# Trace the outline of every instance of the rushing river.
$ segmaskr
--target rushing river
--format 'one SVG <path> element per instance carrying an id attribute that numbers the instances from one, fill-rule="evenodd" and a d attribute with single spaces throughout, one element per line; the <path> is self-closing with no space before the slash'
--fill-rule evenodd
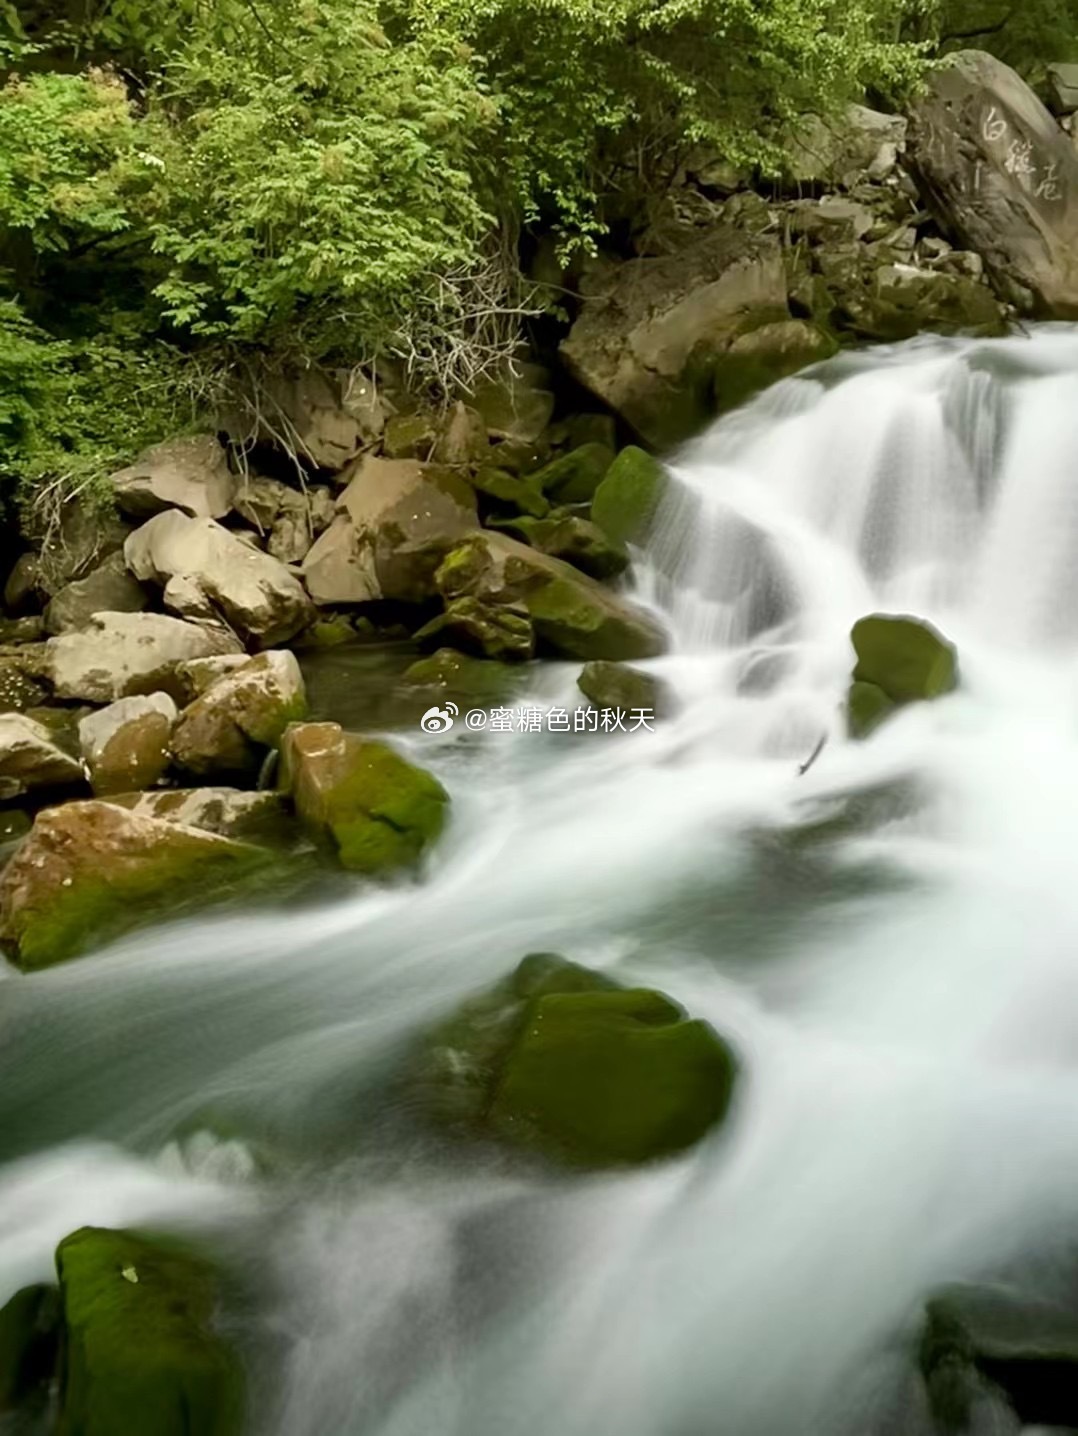
<path id="1" fill-rule="evenodd" d="M 947 1279 L 1009 1271 L 1049 1294 L 1069 1287 L 1078 1213 L 1078 330 L 1047 328 L 1002 342 L 927 339 L 840 359 L 775 389 L 677 457 L 652 543 L 634 566 L 639 596 L 665 614 L 674 651 L 649 666 L 675 689 L 680 707 L 649 734 L 421 734 L 417 719 L 402 739 L 452 790 L 454 822 L 420 883 L 140 932 L 108 952 L 0 986 L 0 1298 L 50 1273 L 56 1241 L 81 1224 L 149 1224 L 201 1236 L 220 1253 L 243 1294 L 228 1315 L 252 1365 L 252 1436 L 918 1436 L 925 1430 L 906 1383 L 906 1348 L 925 1294 Z M 686 1158 L 636 1175 L 557 1177 L 429 1142 L 384 1093 L 402 1047 L 423 1026 L 536 950 L 553 951 L 666 991 L 732 1041 L 744 1069 L 730 1121 Z M 961 691 L 898 715 L 864 745 L 845 741 L 841 716 L 852 620 L 876 609 L 925 615 L 959 646 Z M 576 667 L 543 665 L 529 697 L 572 707 Z"/>

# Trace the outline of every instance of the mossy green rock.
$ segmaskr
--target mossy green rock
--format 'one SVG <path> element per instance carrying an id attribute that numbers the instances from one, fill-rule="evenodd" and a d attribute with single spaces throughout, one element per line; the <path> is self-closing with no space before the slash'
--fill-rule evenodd
<path id="1" fill-rule="evenodd" d="M 138 814 L 106 802 L 72 802 L 42 811 L 0 877 L 0 936 L 20 968 L 33 971 L 75 957 L 95 944 L 110 940 L 143 922 L 162 917 L 196 900 L 202 905 L 210 896 L 222 896 L 234 886 L 255 881 L 270 862 L 269 853 L 258 847 Z"/>
<path id="2" fill-rule="evenodd" d="M 411 665 L 400 678 L 403 685 L 431 689 L 440 697 L 448 697 L 467 707 L 501 703 L 518 685 L 522 669 L 508 664 L 475 657 L 446 646 Z"/>
<path id="3" fill-rule="evenodd" d="M 485 466 L 469 477 L 473 487 L 480 493 L 502 505 L 513 508 L 522 514 L 540 518 L 548 514 L 550 503 L 533 477 L 522 478 L 504 469 Z"/>
<path id="4" fill-rule="evenodd" d="M 720 413 L 731 410 L 778 381 L 794 374 L 808 365 L 833 356 L 840 348 L 836 338 L 808 320 L 786 318 L 764 324 L 736 338 L 725 353 L 716 358 L 714 374 L 715 400 Z"/>
<path id="5" fill-rule="evenodd" d="M 212 1268 L 199 1258 L 166 1243 L 130 1232 L 84 1227 L 65 1239 L 56 1251 L 65 1329 L 58 1436 L 239 1436 L 243 1428 L 244 1386 L 240 1363 L 213 1326 L 218 1284 Z"/>
<path id="6" fill-rule="evenodd" d="M 555 459 L 534 475 L 534 480 L 545 493 L 561 504 L 590 502 L 614 460 L 613 450 L 601 443 L 586 443 Z"/>
<path id="7" fill-rule="evenodd" d="M 881 724 L 894 708 L 911 702 L 929 700 L 951 693 L 958 683 L 957 649 L 926 621 L 906 615 L 873 614 L 859 620 L 852 629 L 851 640 L 856 656 L 847 706 L 848 726 L 852 737 L 864 737 Z"/>
<path id="8" fill-rule="evenodd" d="M 421 1091 L 428 1107 L 438 1117 L 571 1165 L 595 1168 L 643 1163 L 675 1154 L 697 1143 L 727 1113 L 737 1066 L 729 1049 L 706 1023 L 688 1019 L 681 1008 L 656 991 L 622 989 L 603 976 L 551 955 L 532 955 L 507 980 L 468 1004 L 429 1039 L 421 1066 Z"/>
<path id="9" fill-rule="evenodd" d="M 58 1289 L 54 1286 L 39 1284 L 20 1289 L 0 1310 L 0 1413 L 12 1412 L 34 1397 L 43 1395 L 54 1374 L 59 1353 L 60 1321 L 60 1302 Z"/>
<path id="10" fill-rule="evenodd" d="M 615 544 L 640 543 L 645 539 L 667 484 L 667 475 L 661 464 L 643 449 L 631 445 L 620 452 L 596 490 L 591 509 L 591 518 Z"/>
<path id="11" fill-rule="evenodd" d="M 433 775 L 407 761 L 387 744 L 342 730 L 336 723 L 297 724 L 287 730 L 281 749 L 281 786 L 291 794 L 297 813 L 307 824 L 332 838 L 344 868 L 372 876 L 382 876 L 413 866 L 425 850 L 440 834 L 446 820 L 449 796 Z"/>
<path id="12" fill-rule="evenodd" d="M 629 557 L 624 547 L 611 541 L 597 524 L 563 510 L 546 518 L 520 518 L 501 521 L 491 526 L 507 529 L 521 536 L 531 547 L 569 563 L 590 576 L 601 580 L 616 577 L 628 567 Z"/>
<path id="13" fill-rule="evenodd" d="M 446 643 L 456 646 L 468 654 L 500 662 L 523 662 L 533 657 L 535 648 L 535 632 L 527 612 L 518 608 L 489 604 L 471 596 L 463 596 L 447 602 L 444 612 L 431 620 L 414 634 L 415 641 L 424 647 Z"/>
<path id="14" fill-rule="evenodd" d="M 894 710 L 896 705 L 877 684 L 857 681 L 850 684 L 847 701 L 847 728 L 851 737 L 862 738 L 869 736 Z"/>
<path id="15" fill-rule="evenodd" d="M 627 711 L 645 709 L 656 715 L 668 712 L 672 705 L 670 691 L 663 682 L 654 676 L 623 664 L 605 661 L 595 661 L 585 666 L 578 678 L 578 687 L 593 704 L 601 708 L 619 709 Z"/>

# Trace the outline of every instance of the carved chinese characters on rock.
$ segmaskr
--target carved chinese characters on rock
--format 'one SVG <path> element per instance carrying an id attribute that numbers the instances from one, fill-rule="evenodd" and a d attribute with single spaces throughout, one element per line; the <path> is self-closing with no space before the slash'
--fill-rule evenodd
<path id="1" fill-rule="evenodd" d="M 982 140 L 999 153 L 1001 168 L 1016 180 L 1026 192 L 1038 199 L 1048 202 L 1058 201 L 1062 196 L 1058 162 L 1054 160 L 1043 162 L 1034 150 L 1033 142 L 1021 134 L 998 106 L 993 104 L 987 107 L 982 116 L 980 130 Z"/>

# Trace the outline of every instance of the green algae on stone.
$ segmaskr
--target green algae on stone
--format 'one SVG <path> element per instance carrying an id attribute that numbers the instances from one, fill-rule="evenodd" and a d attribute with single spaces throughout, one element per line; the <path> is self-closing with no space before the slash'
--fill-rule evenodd
<path id="1" fill-rule="evenodd" d="M 37 1284 L 20 1289 L 0 1310 L 0 1414 L 16 1410 L 35 1398 L 42 1399 L 54 1374 L 59 1353 L 60 1325 L 60 1303 L 58 1289 L 53 1285 Z"/>
<path id="2" fill-rule="evenodd" d="M 569 563 L 590 576 L 600 580 L 616 577 L 628 567 L 629 557 L 624 547 L 611 541 L 599 526 L 566 510 L 560 510 L 546 518 L 520 517 L 493 521 L 490 526 L 509 530 L 523 538 L 531 547 Z"/>
<path id="3" fill-rule="evenodd" d="M 534 477 L 522 478 L 504 469 L 486 466 L 479 469 L 469 480 L 477 491 L 500 504 L 515 508 L 519 513 L 538 518 L 545 516 L 550 508 L 550 503 L 539 487 Z"/>
<path id="4" fill-rule="evenodd" d="M 847 699 L 847 729 L 850 736 L 856 738 L 866 738 L 894 711 L 897 706 L 877 684 L 856 680 L 850 686 Z"/>
<path id="5" fill-rule="evenodd" d="M 532 658 L 535 650 L 535 633 L 528 614 L 513 607 L 485 603 L 475 597 L 463 596 L 448 601 L 443 612 L 431 620 L 414 634 L 414 639 L 422 648 L 444 643 L 454 644 L 466 653 L 496 662 L 523 662 Z"/>
<path id="6" fill-rule="evenodd" d="M 688 1019 L 681 1009 L 658 991 L 623 989 L 606 977 L 547 953 L 527 957 L 510 977 L 465 1004 L 427 1037 L 412 1076 L 421 1105 L 437 1120 L 573 1165 L 596 1168 L 645 1162 L 671 1155 L 696 1143 L 726 1115 L 737 1069 L 729 1049 L 706 1023 Z"/>
<path id="7" fill-rule="evenodd" d="M 330 835 L 344 868 L 377 877 L 414 866 L 426 848 L 439 836 L 445 824 L 449 798 L 444 788 L 431 774 L 406 760 L 386 743 L 345 732 L 335 723 L 298 724 L 288 730 L 282 743 L 281 786 L 291 794 L 299 817 L 311 827 Z"/>
<path id="8" fill-rule="evenodd" d="M 207 1262 L 176 1245 L 129 1231 L 84 1227 L 61 1241 L 56 1258 L 63 1303 L 64 1333 L 58 1436 L 240 1436 L 244 1422 L 244 1380 L 239 1360 L 214 1328 L 218 1293 L 217 1275 Z"/>
<path id="9" fill-rule="evenodd" d="M 601 708 L 632 710 L 648 710 L 657 715 L 668 712 L 671 706 L 671 695 L 667 685 L 654 676 L 620 663 L 598 660 L 586 664 L 577 680 L 578 689 L 595 705 Z"/>
<path id="10" fill-rule="evenodd" d="M 534 482 L 559 504 L 591 502 L 598 487 L 614 462 L 614 451 L 602 443 L 587 443 L 554 459 L 534 475 Z"/>
<path id="11" fill-rule="evenodd" d="M 641 448 L 630 446 L 620 452 L 596 490 L 591 507 L 591 518 L 614 544 L 639 543 L 645 539 L 667 484 L 667 475 L 661 464 L 651 455 Z"/>
<path id="12" fill-rule="evenodd" d="M 854 682 L 875 683 L 895 704 L 932 699 L 952 691 L 957 685 L 957 650 L 936 629 L 923 620 L 909 616 L 877 613 L 858 620 L 853 626 L 851 637 L 857 660 L 853 675 Z"/>
<path id="13" fill-rule="evenodd" d="M 42 812 L 0 877 L 0 936 L 18 966 L 30 972 L 73 958 L 146 922 L 171 914 L 195 901 L 202 905 L 260 877 L 270 861 L 269 854 L 257 847 L 135 814 L 107 802 L 74 802 Z"/>

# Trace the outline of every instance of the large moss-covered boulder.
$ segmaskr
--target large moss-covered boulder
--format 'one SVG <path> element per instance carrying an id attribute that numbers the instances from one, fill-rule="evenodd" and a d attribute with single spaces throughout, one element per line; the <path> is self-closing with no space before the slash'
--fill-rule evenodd
<path id="1" fill-rule="evenodd" d="M 290 794 L 301 820 L 332 839 L 344 868 L 373 876 L 385 875 L 413 866 L 444 828 L 450 799 L 444 788 L 431 774 L 408 761 L 387 744 L 342 730 L 336 723 L 295 724 L 286 731 L 281 748 L 281 787 Z"/>
<path id="2" fill-rule="evenodd" d="M 716 406 L 722 412 L 733 409 L 770 385 L 836 353 L 839 347 L 836 339 L 809 320 L 786 318 L 766 323 L 738 337 L 716 361 L 714 376 Z"/>
<path id="3" fill-rule="evenodd" d="M 44 810 L 0 876 L 0 940 L 23 970 L 44 968 L 80 954 L 96 942 L 107 940 L 147 919 L 193 900 L 203 903 L 210 892 L 252 872 L 265 858 L 259 849 L 201 831 L 139 815 L 104 801 L 83 801 Z"/>
<path id="4" fill-rule="evenodd" d="M 465 597 L 495 606 L 522 609 L 530 619 L 539 642 L 554 653 L 584 659 L 629 659 L 655 656 L 663 650 L 666 641 L 656 619 L 562 561 L 542 553 L 501 533 L 486 531 L 473 535 L 448 555 L 435 577 L 446 603 Z"/>
<path id="5" fill-rule="evenodd" d="M 16 1410 L 36 1398 L 43 1400 L 49 1383 L 53 1378 L 59 1353 L 60 1323 L 60 1301 L 56 1286 L 37 1284 L 20 1289 L 0 1310 L 0 1416 Z"/>
<path id="6" fill-rule="evenodd" d="M 926 621 L 903 615 L 873 614 L 857 621 L 850 636 L 856 656 L 848 702 L 848 723 L 852 736 L 866 736 L 896 707 L 912 702 L 934 699 L 952 691 L 957 683 L 957 652 L 954 646 Z"/>
<path id="7" fill-rule="evenodd" d="M 640 543 L 645 539 L 667 484 L 667 475 L 661 464 L 643 449 L 630 446 L 619 454 L 597 489 L 591 507 L 591 519 L 615 544 Z"/>
<path id="8" fill-rule="evenodd" d="M 1037 1298 L 1004 1285 L 956 1284 L 937 1293 L 927 1304 L 919 1354 L 921 1371 L 927 1386 L 930 1405 L 941 1431 L 967 1431 L 973 1408 L 995 1392 L 998 1405 L 1012 1412 L 1024 1431 L 1027 1427 L 1078 1428 L 1078 1312 L 1053 1302 Z"/>
<path id="9" fill-rule="evenodd" d="M 707 1024 L 687 1018 L 683 1010 L 657 991 L 621 988 L 603 976 L 545 953 L 526 958 L 511 977 L 467 1004 L 427 1039 L 413 1075 L 421 1103 L 433 1117 L 463 1131 L 495 1138 L 568 1164 L 595 1168 L 647 1162 L 686 1150 L 720 1122 L 728 1109 L 737 1067 L 730 1050 Z"/>
<path id="10" fill-rule="evenodd" d="M 244 1423 L 244 1380 L 239 1360 L 215 1328 L 218 1282 L 212 1267 L 202 1259 L 168 1243 L 127 1231 L 84 1227 L 62 1241 L 56 1257 L 63 1303 L 64 1347 L 57 1436 L 240 1436 Z"/>

